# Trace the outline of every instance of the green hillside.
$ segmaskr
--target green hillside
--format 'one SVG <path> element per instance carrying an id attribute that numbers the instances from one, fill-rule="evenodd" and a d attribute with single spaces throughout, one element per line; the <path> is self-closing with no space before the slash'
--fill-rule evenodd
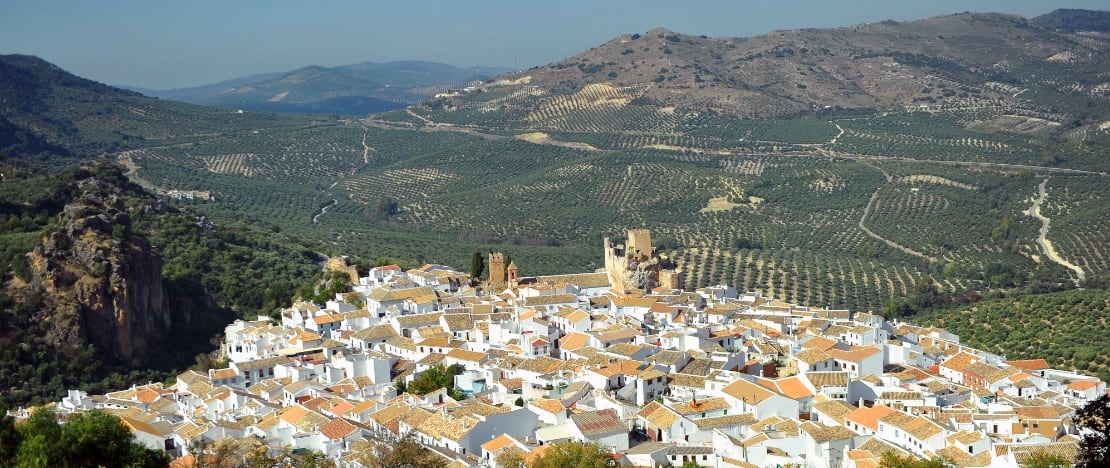
<path id="1" fill-rule="evenodd" d="M 1050 366 L 1061 369 L 1074 369 L 1095 375 L 1104 380 L 1110 379 L 1110 342 L 1100 338 L 1107 336 L 1110 317 L 1110 290 L 1099 290 L 1074 291 L 985 301 L 953 310 L 949 309 L 934 310 L 910 319 L 916 323 L 941 327 L 960 336 L 962 342 L 979 349 L 1003 355 L 1010 359 L 1046 359 Z"/>

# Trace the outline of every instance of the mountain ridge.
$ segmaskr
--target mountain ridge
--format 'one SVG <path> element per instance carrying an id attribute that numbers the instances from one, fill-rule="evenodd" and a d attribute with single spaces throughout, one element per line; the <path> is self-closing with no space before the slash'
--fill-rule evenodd
<path id="1" fill-rule="evenodd" d="M 1077 77 L 1096 77 L 1082 68 L 1106 69 L 1104 41 L 1091 42 L 1049 31 L 1020 16 L 994 13 L 964 13 L 908 22 L 885 21 L 838 28 L 785 30 L 747 38 L 714 38 L 681 34 L 660 27 L 643 34 L 625 34 L 559 62 L 498 78 L 503 81 L 530 79 L 530 84 L 564 92 L 579 89 L 586 84 L 610 83 L 616 87 L 650 83 L 641 97 L 666 106 L 693 109 L 706 109 L 745 117 L 789 115 L 824 107 L 885 108 L 911 104 L 930 83 L 929 77 L 962 82 L 992 99 L 1004 99 L 1008 90 L 987 87 L 988 83 L 1021 84 L 1017 76 L 1025 73 L 1023 67 L 1042 72 L 1049 70 L 1044 61 L 1064 53 L 1052 66 L 1074 71 Z M 1051 105 L 1053 101 L 1048 97 L 1038 104 Z M 933 100 L 950 100 L 934 96 Z"/>
<path id="2" fill-rule="evenodd" d="M 415 60 L 385 62 L 365 62 L 333 67 L 309 65 L 286 72 L 270 73 L 226 80 L 217 83 L 187 88 L 166 90 L 143 90 L 149 96 L 199 104 L 269 112 L 320 113 L 338 113 L 348 115 L 362 115 L 396 109 L 425 99 L 437 90 L 463 86 L 470 81 L 478 81 L 508 70 L 500 67 L 460 67 L 434 62 Z"/>

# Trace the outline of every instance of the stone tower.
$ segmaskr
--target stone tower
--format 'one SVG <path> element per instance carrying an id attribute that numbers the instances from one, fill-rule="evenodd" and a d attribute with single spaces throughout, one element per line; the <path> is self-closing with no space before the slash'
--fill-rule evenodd
<path id="1" fill-rule="evenodd" d="M 611 284 L 615 290 L 650 289 L 660 286 L 669 289 L 683 289 L 681 272 L 674 269 L 672 261 L 665 255 L 661 255 L 652 245 L 650 230 L 644 229 L 629 230 L 626 245 L 613 244 L 608 238 L 604 238 L 604 251 L 605 269 Z"/>
<path id="2" fill-rule="evenodd" d="M 494 252 L 489 255 L 489 259 L 487 263 L 487 268 L 489 272 L 489 278 L 488 282 L 491 288 L 500 288 L 505 286 L 506 272 L 506 268 L 504 256 L 501 252 Z"/>
<path id="3" fill-rule="evenodd" d="M 637 262 L 652 258 L 654 254 L 652 243 L 650 230 L 644 229 L 633 229 L 628 231 L 628 236 L 626 252 L 632 260 Z"/>
<path id="4" fill-rule="evenodd" d="M 507 276 L 508 286 L 514 288 L 518 285 L 519 279 L 519 270 L 517 266 L 514 261 L 511 261 L 507 268 Z"/>

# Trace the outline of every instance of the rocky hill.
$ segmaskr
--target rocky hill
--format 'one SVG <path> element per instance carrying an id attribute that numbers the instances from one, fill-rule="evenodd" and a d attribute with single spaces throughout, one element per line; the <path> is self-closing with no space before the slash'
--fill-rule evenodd
<path id="1" fill-rule="evenodd" d="M 606 84 L 618 88 L 634 88 L 624 97 L 664 107 L 731 114 L 743 117 L 786 116 L 828 107 L 888 109 L 909 105 L 937 103 L 968 106 L 987 101 L 1021 107 L 1039 106 L 1060 109 L 1055 94 L 1083 94 L 1105 100 L 1107 63 L 1107 42 L 1048 29 L 1020 16 L 991 13 L 965 13 L 910 22 L 885 21 L 840 28 L 779 31 L 751 38 L 720 38 L 682 34 L 663 29 L 623 35 L 585 52 L 550 65 L 503 77 L 498 83 L 525 83 L 552 94 L 577 92 L 590 85 Z M 1021 89 L 1032 91 L 1018 100 Z"/>
<path id="2" fill-rule="evenodd" d="M 237 307 L 244 313 L 257 310 L 243 297 L 229 297 L 212 283 L 225 282 L 222 264 L 237 276 L 251 269 L 237 261 L 251 262 L 251 256 L 230 248 L 249 242 L 241 239 L 205 248 L 202 240 L 215 235 L 216 226 L 195 222 L 194 218 L 166 205 L 127 180 L 120 167 L 106 161 L 95 161 L 63 173 L 45 172 L 19 165 L 4 164 L 0 216 L 6 228 L 0 236 L 0 252 L 5 267 L 0 295 L 0 393 L 5 401 L 20 403 L 109 378 L 116 385 L 128 379 L 146 379 L 193 364 L 195 355 L 212 351 L 208 340 L 236 316 L 228 307 Z M 289 294 L 290 278 L 272 274 L 265 280 Z M 212 270 L 210 280 L 201 281 L 188 257 Z M 259 255 L 282 255 L 282 249 L 253 244 Z M 308 258 L 304 260 L 305 282 L 314 270 Z M 236 280 L 237 284 L 254 288 L 251 280 Z M 174 251 L 184 258 L 165 258 Z M 230 266 L 224 256 L 235 256 Z M 273 268 L 285 266 L 275 260 Z"/>
<path id="3" fill-rule="evenodd" d="M 31 277 L 27 283 L 29 290 L 43 293 L 45 305 L 37 319 L 51 324 L 45 339 L 50 343 L 74 345 L 92 344 L 106 356 L 127 365 L 149 365 L 157 350 L 179 333 L 185 333 L 201 324 L 194 321 L 193 313 L 215 307 L 211 298 L 190 298 L 171 295 L 162 278 L 162 261 L 154 252 L 146 236 L 133 230 L 130 212 L 139 211 L 156 216 L 163 207 L 158 201 L 137 199 L 135 189 L 95 174 L 76 181 L 76 198 L 67 203 L 57 220 L 58 229 L 51 233 L 29 255 Z"/>

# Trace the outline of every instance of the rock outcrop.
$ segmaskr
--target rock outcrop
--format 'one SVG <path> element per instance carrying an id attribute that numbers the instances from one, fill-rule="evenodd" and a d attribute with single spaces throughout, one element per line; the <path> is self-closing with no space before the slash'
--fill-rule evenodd
<path id="1" fill-rule="evenodd" d="M 187 329 L 193 316 L 187 301 L 172 300 L 161 275 L 162 261 L 155 253 L 146 237 L 132 232 L 131 212 L 155 212 L 161 209 L 160 202 L 138 199 L 112 181 L 90 177 L 76 182 L 79 194 L 75 201 L 67 205 L 58 218 L 58 228 L 29 254 L 32 273 L 30 286 L 43 292 L 46 305 L 35 318 L 49 322 L 46 341 L 64 348 L 76 348 L 90 343 L 105 357 L 126 365 L 147 364 L 155 349 L 167 342 L 178 327 Z"/>

